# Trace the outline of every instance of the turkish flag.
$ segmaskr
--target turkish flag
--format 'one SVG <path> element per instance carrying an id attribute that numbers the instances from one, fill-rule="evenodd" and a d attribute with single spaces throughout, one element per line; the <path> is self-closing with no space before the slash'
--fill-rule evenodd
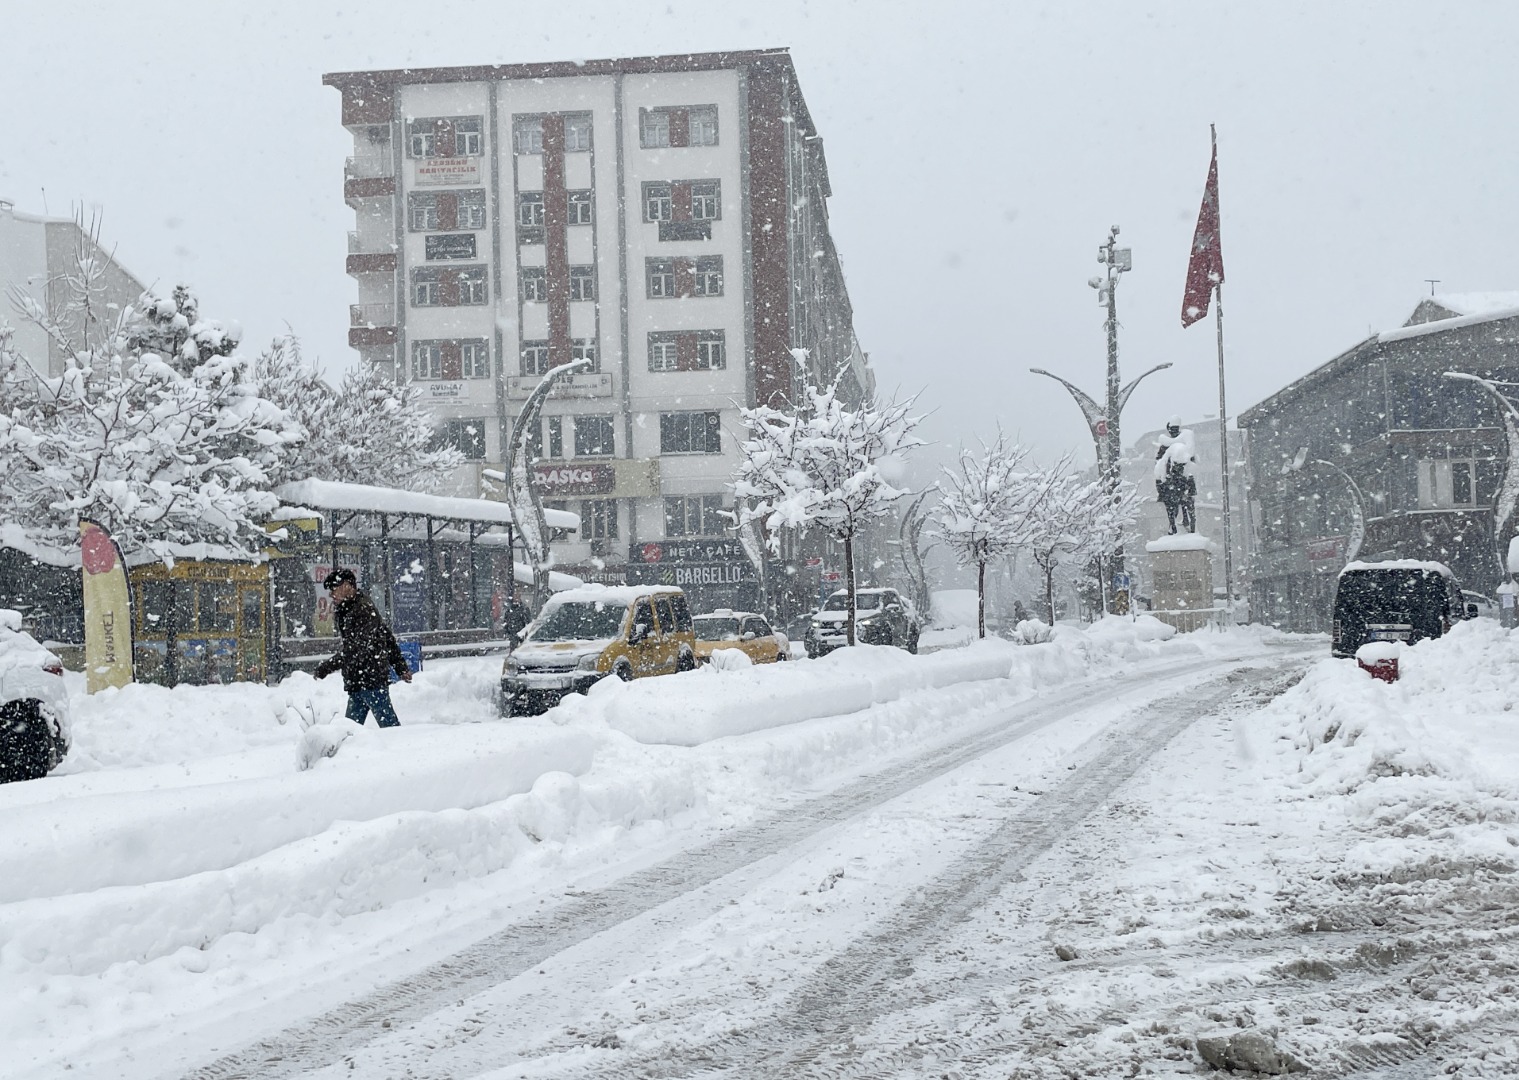
<path id="1" fill-rule="evenodd" d="M 1189 263 L 1181 318 L 1182 326 L 1186 327 L 1203 318 L 1208 314 L 1213 287 L 1223 284 L 1224 274 L 1221 247 L 1216 143 L 1215 139 L 1206 185 L 1194 235 Z"/>

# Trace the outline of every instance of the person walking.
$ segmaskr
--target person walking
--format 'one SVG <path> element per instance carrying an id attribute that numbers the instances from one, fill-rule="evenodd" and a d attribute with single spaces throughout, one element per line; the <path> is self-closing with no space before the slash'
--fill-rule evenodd
<path id="1" fill-rule="evenodd" d="M 511 651 L 520 645 L 523 633 L 531 619 L 529 611 L 519 596 L 515 585 L 502 614 L 502 628 L 510 644 Z"/>
<path id="2" fill-rule="evenodd" d="M 356 577 L 352 570 L 340 568 L 327 575 L 323 582 L 335 603 L 335 619 L 342 646 L 340 650 L 317 667 L 314 674 L 319 680 L 340 669 L 349 701 L 345 716 L 355 722 L 363 725 L 372 710 L 380 728 L 400 726 L 389 695 L 389 673 L 393 669 L 401 680 L 411 683 L 412 673 L 395 637 L 368 596 L 358 590 Z"/>

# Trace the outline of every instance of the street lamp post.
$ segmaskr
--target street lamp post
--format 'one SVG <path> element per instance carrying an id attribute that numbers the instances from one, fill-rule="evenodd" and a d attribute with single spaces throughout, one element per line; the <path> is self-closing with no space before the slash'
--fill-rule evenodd
<path id="1" fill-rule="evenodd" d="M 1154 373 L 1172 366 L 1169 362 L 1157 364 L 1126 384 L 1121 384 L 1118 361 L 1116 291 L 1122 274 L 1132 269 L 1132 249 L 1117 247 L 1116 240 L 1120 230 L 1116 225 L 1111 227 L 1107 241 L 1098 248 L 1098 262 L 1106 267 L 1106 278 L 1093 277 L 1087 284 L 1098 291 L 1098 301 L 1106 307 L 1107 371 L 1105 402 L 1101 404 L 1067 380 L 1042 368 L 1030 368 L 1031 372 L 1055 379 L 1067 389 L 1081 410 L 1094 440 L 1099 473 L 1108 492 L 1115 492 L 1120 478 L 1121 436 L 1121 413 L 1133 391 L 1142 380 Z M 1112 555 L 1111 569 L 1116 572 L 1124 568 L 1123 552 L 1120 548 Z"/>

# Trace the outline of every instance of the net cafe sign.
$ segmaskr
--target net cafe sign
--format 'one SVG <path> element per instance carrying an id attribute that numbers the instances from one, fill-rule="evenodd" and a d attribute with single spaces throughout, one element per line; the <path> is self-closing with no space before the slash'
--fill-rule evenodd
<path id="1" fill-rule="evenodd" d="M 564 496 L 606 494 L 614 490 L 616 483 L 616 471 L 610 464 L 599 464 L 539 463 L 532 468 L 532 485 L 544 496 Z"/>

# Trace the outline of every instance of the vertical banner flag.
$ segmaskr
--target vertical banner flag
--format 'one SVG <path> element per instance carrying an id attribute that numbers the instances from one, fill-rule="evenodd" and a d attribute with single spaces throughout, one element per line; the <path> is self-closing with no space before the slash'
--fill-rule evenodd
<path id="1" fill-rule="evenodd" d="M 1208 315 L 1212 290 L 1225 281 L 1221 249 L 1216 138 L 1214 133 L 1212 155 L 1191 249 L 1181 319 L 1184 328 Z"/>
<path id="2" fill-rule="evenodd" d="M 94 521 L 80 521 L 85 633 L 85 667 L 87 678 L 87 692 L 92 694 L 108 687 L 121 687 L 133 681 L 133 645 L 129 587 L 126 567 L 119 548 L 106 530 Z"/>

